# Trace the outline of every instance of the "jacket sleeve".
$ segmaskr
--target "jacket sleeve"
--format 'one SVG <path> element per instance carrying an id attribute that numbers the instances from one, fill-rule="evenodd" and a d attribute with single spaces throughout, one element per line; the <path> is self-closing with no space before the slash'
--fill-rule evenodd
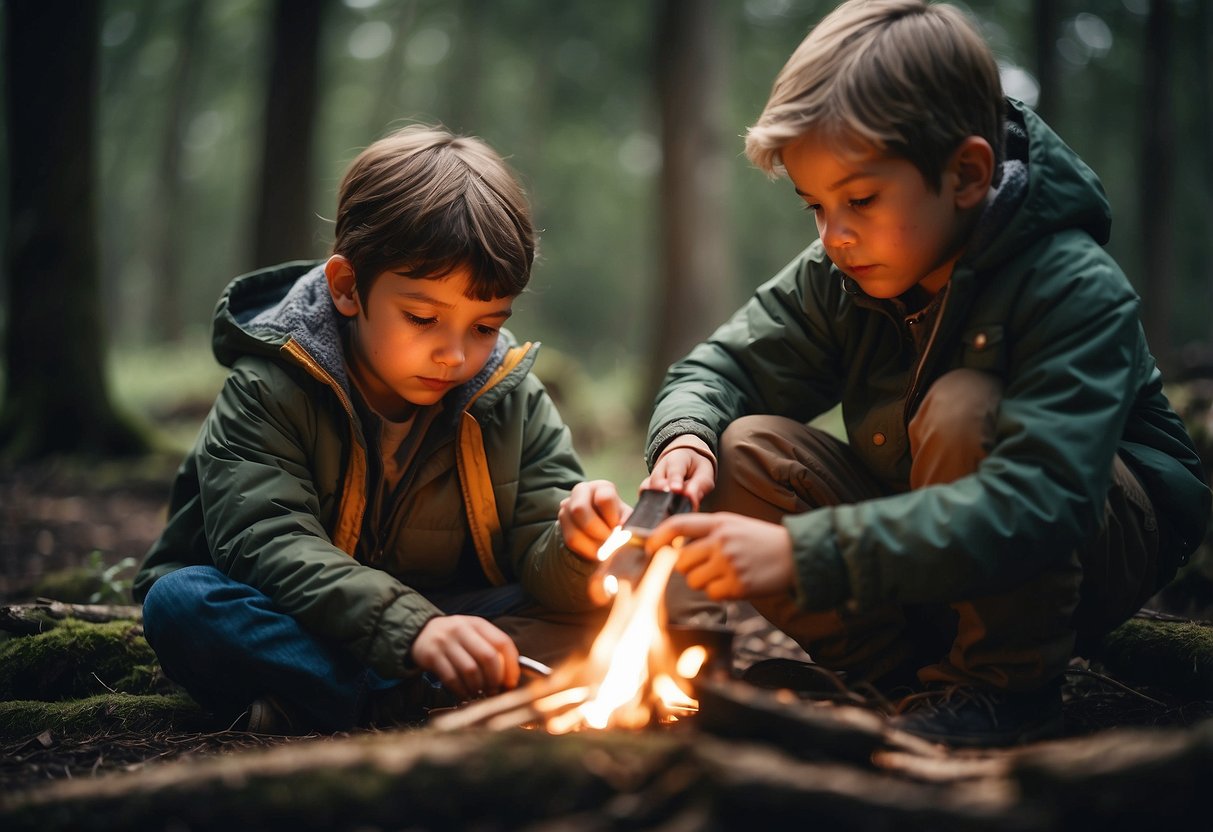
<path id="1" fill-rule="evenodd" d="M 821 312 L 837 306 L 836 282 L 818 246 L 814 246 L 755 292 L 754 296 L 711 336 L 670 368 L 657 397 L 649 427 L 645 460 L 650 470 L 663 447 L 676 436 L 690 433 L 700 437 L 716 452 L 720 434 L 735 418 L 752 413 L 776 413 L 806 422 L 835 406 L 839 402 L 840 354 L 838 335 L 833 326 L 837 319 Z"/>
<path id="2" fill-rule="evenodd" d="M 521 411 L 505 420 L 520 426 L 519 470 L 511 524 L 506 530 L 506 552 L 512 572 L 529 595 L 544 606 L 557 611 L 582 611 L 594 608 L 588 592 L 589 578 L 596 566 L 575 554 L 565 544 L 557 520 L 560 503 L 585 476 L 568 428 L 563 422 L 553 402 L 538 379 L 529 374 L 511 394 L 509 406 Z"/>
<path id="3" fill-rule="evenodd" d="M 1114 456 L 1142 380 L 1148 378 L 1153 363 L 1141 333 L 1136 295 L 1102 252 L 1093 245 L 1055 246 L 1037 258 L 1031 288 L 1002 311 L 1007 322 L 1007 367 L 993 448 L 974 473 L 953 482 L 852 505 L 823 508 L 784 519 L 792 535 L 798 571 L 797 593 L 801 605 L 822 610 L 848 600 L 861 610 L 889 602 L 946 602 L 996 592 L 1048 568 L 1064 565 L 1080 543 L 1094 533 L 1101 520 Z"/>
<path id="4" fill-rule="evenodd" d="M 316 404 L 316 391 L 306 392 L 274 364 L 240 361 L 228 379 L 202 431 L 197 458 L 205 531 L 216 566 L 223 572 L 268 594 L 277 608 L 297 619 L 309 632 L 348 651 L 384 677 L 400 677 L 406 672 L 409 650 L 419 630 L 439 611 L 420 595 L 385 572 L 360 563 L 333 545 L 322 520 L 313 462 L 320 431 L 349 432 L 341 422 L 318 429 L 318 421 L 336 418 Z"/>

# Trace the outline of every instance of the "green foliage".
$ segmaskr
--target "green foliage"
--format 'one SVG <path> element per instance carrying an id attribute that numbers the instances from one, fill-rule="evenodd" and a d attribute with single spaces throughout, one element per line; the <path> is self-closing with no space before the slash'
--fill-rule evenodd
<path id="1" fill-rule="evenodd" d="M 108 565 L 101 551 L 95 550 L 88 555 L 84 566 L 52 572 L 40 579 L 33 588 L 33 594 L 38 597 L 51 598 L 68 603 L 107 604 L 130 603 L 130 591 L 137 562 L 133 557 L 126 557 L 115 563 Z"/>
<path id="2" fill-rule="evenodd" d="M 401 122 L 424 120 L 482 136 L 508 157 L 530 191 L 542 243 L 530 291 L 517 300 L 512 327 L 520 336 L 561 348 L 595 376 L 621 369 L 643 375 L 655 321 L 663 231 L 656 222 L 661 129 L 655 87 L 657 3 L 566 3 L 402 2 L 330 3 L 323 22 L 312 194 L 314 246 L 299 257 L 324 256 L 331 240 L 336 191 L 343 169 L 359 150 Z M 242 0 L 207 1 L 195 43 L 186 42 L 184 1 L 107 0 L 103 5 L 100 114 L 102 235 L 107 318 L 125 346 L 145 344 L 154 332 L 151 298 L 170 258 L 181 271 L 180 314 L 188 325 L 182 345 L 147 361 L 127 355 L 121 365 L 147 368 L 115 379 L 122 400 L 150 403 L 162 397 L 158 385 L 213 391 L 219 382 L 203 338 L 218 292 L 231 277 L 251 267 L 249 233 L 268 49 L 268 4 Z M 1059 44 L 1033 44 L 1033 2 L 968 2 L 1003 66 L 1030 76 L 1041 47 L 1059 50 L 1063 87 L 1054 92 L 1057 130 L 1088 160 L 1107 186 L 1116 220 L 1111 249 L 1135 281 L 1141 273 L 1140 215 L 1138 183 L 1148 173 L 1137 159 L 1145 4 L 1100 0 L 1064 12 Z M 744 160 L 741 136 L 760 112 L 778 71 L 807 30 L 836 3 L 832 0 L 752 0 L 718 5 L 728 91 L 716 137 L 729 160 L 720 192 L 731 219 L 734 279 L 718 287 L 729 308 L 812 241 L 817 234 L 786 183 L 771 183 Z M 1202 232 L 1210 197 L 1202 139 L 1207 135 L 1207 95 L 1176 95 L 1177 140 L 1176 279 L 1177 321 L 1175 337 L 1180 342 L 1209 335 L 1207 319 L 1211 236 Z M 1176 79 L 1196 78 L 1206 65 L 1199 46 L 1205 3 L 1176 3 Z M 161 228 L 163 185 L 169 175 L 179 177 L 183 219 L 172 228 Z M 166 168 L 168 136 L 183 135 L 175 173 Z M 172 423 L 168 439 L 176 448 L 193 439 L 184 421 Z M 178 89 L 177 63 L 188 53 L 194 63 L 188 85 Z M 183 123 L 174 134 L 172 102 L 179 102 Z M 694 324 L 705 337 L 720 321 L 704 320 Z M 1094 43 L 1088 33 L 1106 29 L 1110 44 Z M 648 403 L 631 399 L 626 406 L 644 412 Z"/>
<path id="3" fill-rule="evenodd" d="M 69 619 L 53 629 L 35 636 L 12 639 L 0 646 L 0 700 L 28 700 L 57 701 L 91 696 L 106 692 L 153 693 L 161 683 L 158 662 L 135 622 L 118 621 L 101 624 L 90 624 Z"/>
<path id="4" fill-rule="evenodd" d="M 89 568 L 97 570 L 100 588 L 89 596 L 88 603 L 93 604 L 115 603 L 129 599 L 133 580 L 134 570 L 138 563 L 133 557 L 125 557 L 116 563 L 107 566 L 100 551 L 95 550 L 89 554 L 88 563 Z M 131 574 L 124 578 L 118 576 L 129 570 Z"/>
<path id="5" fill-rule="evenodd" d="M 111 351 L 109 369 L 114 399 L 146 423 L 156 426 L 156 449 L 176 460 L 194 443 L 202 417 L 209 411 L 228 371 L 215 361 L 202 330 L 197 328 L 184 340 L 170 344 L 124 344 Z"/>

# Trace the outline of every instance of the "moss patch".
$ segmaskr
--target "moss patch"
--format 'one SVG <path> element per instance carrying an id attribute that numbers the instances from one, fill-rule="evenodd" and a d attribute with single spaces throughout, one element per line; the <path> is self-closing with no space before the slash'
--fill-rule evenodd
<path id="1" fill-rule="evenodd" d="M 1162 621 L 1135 618 L 1130 620 L 1105 637 L 1098 658 L 1114 676 L 1125 681 L 1155 685 L 1181 695 L 1204 699 L 1213 698 L 1213 627 L 1192 622 Z"/>
<path id="2" fill-rule="evenodd" d="M 54 701 L 86 697 L 108 692 L 149 693 L 155 691 L 159 675 L 159 667 L 153 652 L 135 623 L 120 621 L 96 625 L 67 619 L 53 630 L 34 636 L 12 639 L 0 646 L 0 700 L 31 700 Z"/>
<path id="3" fill-rule="evenodd" d="M 15 739 L 33 736 L 49 730 L 57 737 L 85 738 L 114 733 L 154 735 L 168 730 L 185 731 L 216 730 L 215 721 L 186 695 L 134 695 L 118 693 L 102 695 L 64 702 L 26 701 L 0 702 L 0 739 Z"/>

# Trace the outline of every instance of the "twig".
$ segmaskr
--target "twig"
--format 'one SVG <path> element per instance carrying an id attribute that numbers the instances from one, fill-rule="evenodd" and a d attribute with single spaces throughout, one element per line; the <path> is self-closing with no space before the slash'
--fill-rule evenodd
<path id="1" fill-rule="evenodd" d="M 117 693 L 117 691 L 113 688 L 108 685 L 98 677 L 96 673 L 92 671 L 92 675 L 96 681 L 104 687 L 111 693 Z"/>
<path id="2" fill-rule="evenodd" d="M 558 671 L 550 677 L 542 678 L 532 683 L 484 700 L 477 701 L 432 718 L 429 725 L 445 732 L 484 724 L 496 717 L 528 707 L 535 701 L 545 696 L 568 686 L 570 674 Z"/>
<path id="3" fill-rule="evenodd" d="M 1159 707 L 1166 709 L 1167 705 L 1133 688 L 1110 677 L 1092 670 L 1083 668 L 1069 668 L 1064 672 L 1069 675 L 1089 676 L 1106 685 L 1134 695 Z"/>

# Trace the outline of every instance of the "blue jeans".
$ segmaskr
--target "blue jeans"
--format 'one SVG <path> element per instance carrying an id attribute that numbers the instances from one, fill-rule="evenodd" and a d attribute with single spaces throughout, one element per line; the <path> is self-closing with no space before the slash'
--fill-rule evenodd
<path id="1" fill-rule="evenodd" d="M 144 633 L 168 677 L 182 686 L 199 703 L 220 717 L 236 719 L 255 699 L 272 694 L 319 731 L 348 730 L 361 722 L 371 693 L 400 685 L 401 679 L 384 679 L 349 655 L 306 632 L 293 617 L 276 610 L 270 598 L 256 588 L 234 580 L 212 566 L 190 566 L 158 578 L 145 599 L 143 609 Z M 518 584 L 498 588 L 431 594 L 428 598 L 447 614 L 479 615 L 488 618 L 505 617 L 530 605 Z"/>

